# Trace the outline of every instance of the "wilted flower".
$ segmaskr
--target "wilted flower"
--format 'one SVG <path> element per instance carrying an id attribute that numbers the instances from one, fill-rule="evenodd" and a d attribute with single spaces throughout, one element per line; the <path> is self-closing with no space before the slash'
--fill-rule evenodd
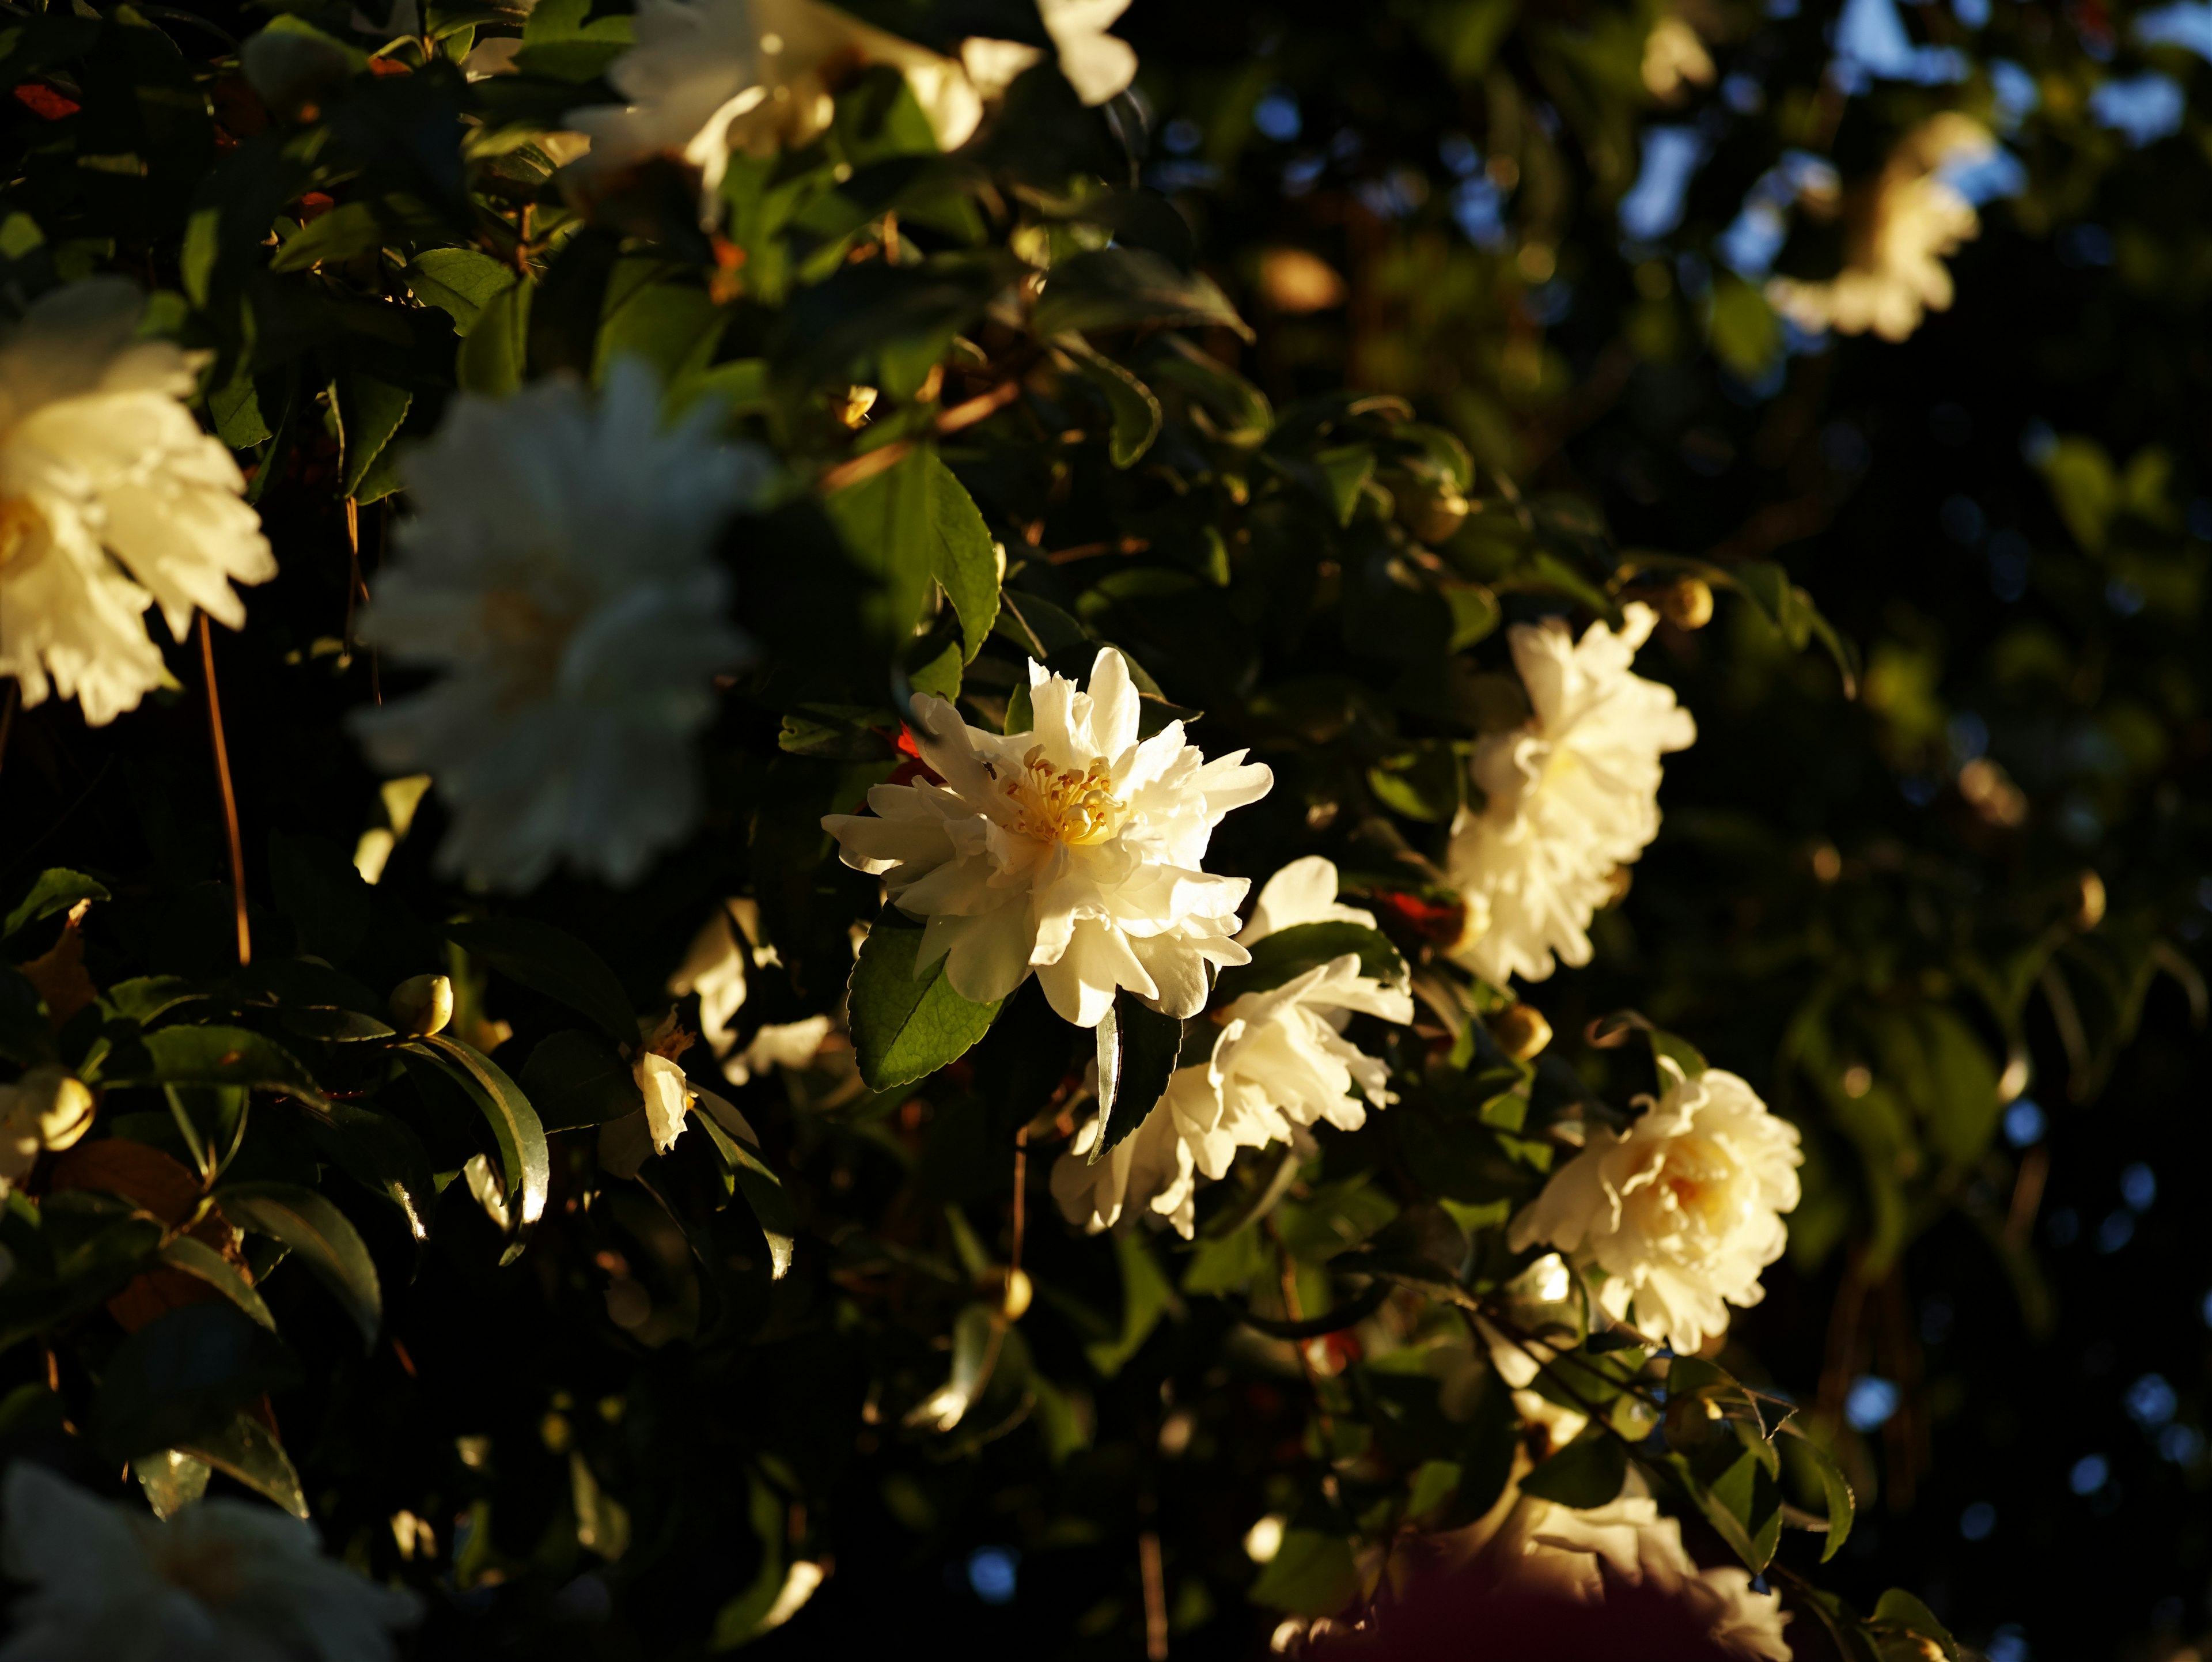
<path id="1" fill-rule="evenodd" d="M 15 676 L 26 706 L 57 694 L 77 699 L 87 723 L 102 725 L 170 679 L 142 614 L 157 604 L 174 638 L 183 640 L 197 608 L 233 629 L 243 626 L 246 609 L 230 584 L 264 582 L 277 570 L 255 511 L 240 500 L 245 481 L 225 446 L 201 431 L 185 405 L 205 356 L 136 336 L 144 297 L 128 279 L 100 276 L 67 284 L 38 299 L 0 345 L 0 676 Z"/>
<path id="2" fill-rule="evenodd" d="M 1668 1057 L 1658 1064 L 1668 1087 L 1625 1131 L 1595 1129 L 1585 1148 L 1551 1177 L 1541 1194 L 1513 1219 L 1507 1239 L 1515 1251 L 1544 1241 L 1604 1273 L 1598 1298 L 1616 1319 L 1630 1319 L 1680 1354 L 1694 1354 L 1705 1337 L 1726 1330 L 1729 1303 L 1748 1308 L 1764 1297 L 1759 1272 L 1782 1255 L 1788 1234 L 1782 1217 L 1799 1202 L 1800 1136 L 1797 1127 L 1772 1115 L 1742 1078 L 1716 1068 L 1690 1079 Z"/>
<path id="3" fill-rule="evenodd" d="M 1892 342 L 1904 341 L 1917 329 L 1928 310 L 1946 311 L 1954 299 L 1954 283 L 1942 259 L 1979 233 L 1978 216 L 1972 202 L 1942 175 L 1947 165 L 1981 160 L 1995 152 L 1995 139 L 1978 121 L 1958 112 L 1946 112 L 1923 124 L 1902 142 L 1886 164 L 1852 228 L 1846 265 L 1834 278 L 1815 283 L 1776 277 L 1767 284 L 1766 297 L 1777 311 L 1803 329 L 1856 334 L 1870 331 Z"/>
<path id="4" fill-rule="evenodd" d="M 1037 0 L 1042 21 L 1056 52 L 1060 69 L 1085 105 L 1102 106 L 1127 88 L 1133 80 L 1138 62 L 1133 48 L 1108 30 L 1127 9 L 1130 0 Z M 975 38 L 963 43 L 963 62 L 973 83 L 986 95 L 996 94 L 1044 55 L 1036 48 L 1019 42 Z"/>
<path id="5" fill-rule="evenodd" d="M 8 1662 L 214 1662 L 219 1659 L 294 1658 L 317 1662 L 377 1662 L 395 1653 L 391 1634 L 419 1620 L 422 1607 L 413 1592 L 378 1586 L 324 1555 L 308 1524 L 265 1506 L 225 1498 L 198 1501 L 164 1524 L 133 1507 L 109 1503 L 35 1464 L 20 1459 L 9 1467 L 4 1483 L 5 1538 L 0 1551 L 9 1577 L 33 1586 L 15 1605 L 15 1628 L 0 1656 Z"/>
<path id="6" fill-rule="evenodd" d="M 619 884 L 635 880 L 656 853 L 688 834 L 698 815 L 701 794 L 690 740 L 714 715 L 713 675 L 741 661 L 746 643 L 723 618 L 728 585 L 710 549 L 717 528 L 765 475 L 763 459 L 714 441 L 710 407 L 660 432 L 659 390 L 649 370 L 624 360 L 596 399 L 567 380 L 538 383 L 501 402 L 462 394 L 436 436 L 403 464 L 416 514 L 398 527 L 397 548 L 360 630 L 393 659 L 446 672 L 425 691 L 357 713 L 354 726 L 374 763 L 390 773 L 430 772 L 453 820 L 437 864 L 480 886 L 526 889 L 562 860 Z"/>
<path id="7" fill-rule="evenodd" d="M 913 727 L 922 759 L 945 782 L 875 786 L 867 797 L 873 816 L 826 815 L 846 865 L 884 877 L 892 904 L 927 923 L 916 969 L 945 959 L 949 983 L 962 997 L 986 1004 L 1005 998 L 1034 971 L 1054 1009 L 1073 1024 L 1096 1027 L 1122 987 L 1172 1016 L 1194 1015 L 1206 1001 L 1206 966 L 1244 964 L 1249 955 L 1230 938 L 1249 880 L 1207 874 L 1200 868 L 1212 832 L 1229 811 L 1265 795 L 1273 774 L 1237 752 L 1208 764 L 1175 721 L 1139 742 L 1138 694 L 1120 653 L 1108 648 L 1097 654 L 1088 691 L 1031 664 L 1032 730 L 1004 736 L 966 725 L 949 703 L 916 696 Z"/>
<path id="8" fill-rule="evenodd" d="M 1511 648 L 1534 714 L 1528 724 L 1478 742 L 1471 768 L 1487 800 L 1480 813 L 1463 813 L 1452 835 L 1449 872 L 1467 904 L 1467 928 L 1453 956 L 1492 982 L 1545 979 L 1559 962 L 1579 966 L 1592 956 L 1586 929 L 1597 908 L 1611 898 L 1614 869 L 1636 859 L 1657 833 L 1661 756 L 1693 743 L 1696 726 L 1668 688 L 1632 673 L 1632 659 L 1659 620 L 1651 607 L 1632 602 L 1619 633 L 1596 622 L 1577 645 L 1560 618 L 1512 629 Z"/>
<path id="9" fill-rule="evenodd" d="M 837 81 L 864 66 L 885 64 L 903 74 L 942 148 L 954 149 L 971 135 L 981 117 L 981 99 L 960 64 L 813 0 L 642 0 L 636 12 L 635 45 L 611 64 L 605 77 L 627 103 L 573 110 L 566 124 L 591 138 L 589 153 L 571 164 L 567 176 L 588 197 L 623 170 L 656 155 L 671 155 L 698 171 L 706 198 L 718 192 L 731 153 L 764 155 L 810 143 L 830 125 Z"/>
<path id="10" fill-rule="evenodd" d="M 1347 953 L 1271 989 L 1243 995 L 1216 1015 L 1223 1025 L 1206 1062 L 1176 1069 L 1164 1097 L 1137 1129 L 1094 1166 L 1086 1166 L 1101 1122 L 1094 1117 L 1054 1166 L 1053 1189 L 1069 1220 L 1095 1230 L 1110 1226 L 1126 1206 L 1164 1216 L 1187 1238 L 1192 1233 L 1193 1171 L 1216 1180 L 1225 1173 L 1238 1148 L 1263 1148 L 1322 1119 L 1348 1130 L 1363 1124 L 1368 1103 L 1380 1108 L 1393 1102 L 1387 1066 L 1344 1039 L 1343 1030 L 1356 1012 L 1404 1025 L 1414 1014 L 1408 991 L 1362 973 L 1358 955 Z M 1248 948 L 1278 930 L 1308 922 L 1341 921 L 1374 927 L 1372 914 L 1336 903 L 1337 872 L 1328 860 L 1312 855 L 1285 868 L 1267 883 L 1238 942 Z"/>
<path id="11" fill-rule="evenodd" d="M 92 1124 L 95 1104 L 90 1089 L 63 1068 L 49 1065 L 29 1069 L 13 1084 L 0 1084 L 0 1196 L 28 1173 L 41 1152 L 66 1150 L 81 1139 Z"/>

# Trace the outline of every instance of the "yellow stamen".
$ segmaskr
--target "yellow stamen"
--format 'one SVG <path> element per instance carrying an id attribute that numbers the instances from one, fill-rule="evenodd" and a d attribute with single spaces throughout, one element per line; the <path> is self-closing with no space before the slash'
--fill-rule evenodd
<path id="1" fill-rule="evenodd" d="M 27 497 L 13 496 L 0 498 L 0 571 L 20 561 L 27 565 L 46 538 L 46 522 L 38 508 Z"/>
<path id="2" fill-rule="evenodd" d="M 1022 773 L 1000 787 L 1018 811 L 1014 829 L 1042 841 L 1059 841 L 1080 847 L 1104 842 L 1118 832 L 1127 813 L 1127 805 L 1114 794 L 1115 782 L 1107 760 L 1094 757 L 1084 770 L 1056 769 L 1038 744 L 1024 755 Z"/>

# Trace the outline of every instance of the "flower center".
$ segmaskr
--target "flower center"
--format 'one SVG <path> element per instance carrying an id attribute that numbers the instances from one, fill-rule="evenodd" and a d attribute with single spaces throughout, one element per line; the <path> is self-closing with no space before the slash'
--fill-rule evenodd
<path id="1" fill-rule="evenodd" d="M 37 507 L 27 496 L 0 497 L 0 573 L 28 565 L 36 557 L 45 539 L 46 522 Z"/>
<path id="2" fill-rule="evenodd" d="M 574 610 L 549 611 L 536 594 L 522 587 L 500 587 L 485 591 L 481 604 L 482 624 L 507 673 L 510 704 L 541 696 L 553 685 L 579 616 Z"/>
<path id="3" fill-rule="evenodd" d="M 1114 794 L 1115 782 L 1105 758 L 1093 758 L 1085 770 L 1056 769 L 1039 744 L 1027 752 L 1021 772 L 1000 787 L 1017 810 L 1014 829 L 1041 841 L 1058 841 L 1079 847 L 1105 842 L 1117 832 L 1127 816 L 1127 804 Z"/>
<path id="4" fill-rule="evenodd" d="M 153 1556 L 155 1571 L 163 1580 L 207 1605 L 221 1606 L 235 1598 L 245 1584 L 239 1553 L 234 1543 L 223 1540 L 163 1542 Z"/>

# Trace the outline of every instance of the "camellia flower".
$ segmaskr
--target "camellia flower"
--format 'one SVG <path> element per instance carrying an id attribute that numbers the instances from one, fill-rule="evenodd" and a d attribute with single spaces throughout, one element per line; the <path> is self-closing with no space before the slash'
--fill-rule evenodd
<path id="1" fill-rule="evenodd" d="M 1103 105 L 1127 89 L 1134 79 L 1138 61 L 1133 48 L 1108 30 L 1127 9 L 1130 0 L 1038 0 L 1039 11 L 1063 74 L 1085 106 Z M 963 62 L 976 87 L 986 95 L 996 94 L 1044 56 L 1037 48 L 1017 42 L 977 38 L 963 42 Z"/>
<path id="2" fill-rule="evenodd" d="M 72 1147 L 91 1128 L 95 1105 L 92 1093 L 83 1083 L 60 1067 L 49 1065 L 30 1069 L 13 1084 L 0 1085 L 0 1196 L 28 1173 L 42 1150 L 62 1151 Z"/>
<path id="3" fill-rule="evenodd" d="M 701 793 L 690 740 L 714 715 L 713 676 L 742 661 L 747 643 L 723 618 L 728 584 L 711 554 L 716 529 L 766 476 L 766 460 L 713 439 L 714 409 L 702 406 L 672 431 L 659 431 L 659 392 L 649 370 L 624 360 L 597 399 L 567 380 L 538 383 L 501 402 L 462 394 L 435 437 L 402 465 L 417 513 L 398 527 L 397 552 L 359 629 L 392 659 L 445 672 L 425 691 L 356 714 L 354 727 L 374 763 L 389 773 L 429 772 L 453 819 L 436 863 L 481 886 L 526 889 L 562 860 L 618 884 L 635 880 L 654 854 L 686 836 L 698 818 Z"/>
<path id="4" fill-rule="evenodd" d="M 688 1115 L 694 1108 L 708 1116 L 726 1134 L 757 1149 L 760 1140 L 741 1112 L 726 1099 L 693 1085 L 676 1059 L 691 1045 L 691 1035 L 681 1030 L 672 1014 L 654 1031 L 641 1034 L 641 1044 L 633 1060 L 633 1080 L 644 1102 L 641 1109 L 600 1125 L 597 1150 L 603 1166 L 619 1178 L 634 1178 L 648 1156 L 669 1153 L 683 1132 Z"/>
<path id="5" fill-rule="evenodd" d="M 1401 1025 L 1413 1019 L 1410 993 L 1361 973 L 1358 955 L 1347 953 L 1271 989 L 1243 995 L 1215 1015 L 1222 1028 L 1206 1062 L 1176 1069 L 1164 1095 L 1135 1131 L 1093 1166 L 1087 1160 L 1102 1123 L 1094 1117 L 1054 1166 L 1052 1186 L 1066 1215 L 1094 1233 L 1115 1224 L 1125 1208 L 1163 1216 L 1187 1238 L 1192 1234 L 1194 1172 L 1213 1180 L 1224 1177 L 1238 1148 L 1263 1148 L 1322 1119 L 1348 1130 L 1364 1124 L 1366 1106 L 1394 1103 L 1386 1064 L 1362 1052 L 1341 1036 L 1352 1014 L 1364 1012 Z M 1327 860 L 1311 855 L 1285 868 L 1267 883 L 1238 942 L 1248 948 L 1278 930 L 1308 922 L 1340 920 L 1374 928 L 1372 914 L 1336 903 L 1337 872 Z"/>
<path id="6" fill-rule="evenodd" d="M 981 99 L 960 64 L 814 0 L 641 0 L 636 13 L 635 45 L 611 64 L 605 77 L 627 103 L 573 110 L 566 123 L 591 139 L 589 153 L 570 164 L 567 177 L 586 197 L 596 195 L 619 173 L 655 155 L 670 155 L 699 172 L 704 198 L 718 192 L 732 152 L 763 155 L 809 143 L 829 126 L 834 111 L 833 88 L 841 77 L 867 64 L 889 64 L 904 76 L 942 148 L 950 150 L 966 142 L 981 119 Z"/>
<path id="7" fill-rule="evenodd" d="M 1948 167 L 1984 160 L 1995 153 L 1996 142 L 1986 128 L 1964 113 L 1946 111 L 1908 134 L 1887 162 L 1853 224 L 1845 266 L 1834 278 L 1815 283 L 1776 277 L 1767 284 L 1766 298 L 1778 312 L 1806 330 L 1857 334 L 1870 331 L 1887 340 L 1901 343 L 1917 331 L 1927 312 L 1948 309 L 1955 286 L 1943 259 L 1979 233 L 1978 216 L 1971 200 L 1943 176 Z"/>
<path id="8" fill-rule="evenodd" d="M 0 1662 L 160 1662 L 185 1658 L 295 1658 L 319 1662 L 375 1662 L 395 1655 L 391 1633 L 419 1621 L 422 1605 L 412 1592 L 377 1585 L 322 1554 L 313 1526 L 270 1507 L 221 1497 L 196 1502 L 164 1524 L 137 1508 L 110 1503 L 30 1461 L 16 1460 L 4 1482 L 5 1537 L 0 1554 L 9 1578 L 32 1586 L 14 1606 L 15 1625 Z"/>
<path id="9" fill-rule="evenodd" d="M 1528 724 L 1480 740 L 1472 762 L 1473 776 L 1488 800 L 1480 813 L 1463 813 L 1452 837 L 1449 872 L 1467 904 L 1467 926 L 1453 956 L 1491 981 L 1546 978 L 1559 961 L 1580 966 L 1592 957 L 1586 929 L 1597 908 L 1609 899 L 1615 868 L 1637 859 L 1657 832 L 1661 756 L 1693 743 L 1696 726 L 1668 688 L 1632 673 L 1632 658 L 1657 623 L 1657 613 L 1640 602 L 1630 604 L 1620 632 L 1594 623 L 1577 645 L 1559 618 L 1513 628 L 1510 642 L 1534 714 Z"/>
<path id="10" fill-rule="evenodd" d="M 1670 14 L 1658 19 L 1645 39 L 1640 69 L 1641 77 L 1649 92 L 1663 101 L 1676 98 L 1686 84 L 1710 85 L 1717 74 L 1714 64 L 1698 32 L 1683 18 Z"/>
<path id="11" fill-rule="evenodd" d="M 1244 964 L 1249 954 L 1231 938 L 1249 880 L 1207 874 L 1200 868 L 1212 832 L 1229 811 L 1264 796 L 1273 781 L 1267 767 L 1244 764 L 1243 750 L 1208 764 L 1176 722 L 1139 742 L 1138 694 L 1120 653 L 1108 648 L 1097 654 L 1088 691 L 1031 664 L 1032 730 L 1005 736 L 967 726 L 950 705 L 924 694 L 915 697 L 913 730 L 922 759 L 944 782 L 873 787 L 866 799 L 873 814 L 824 817 L 847 866 L 884 877 L 891 904 L 927 923 L 917 971 L 943 959 L 952 989 L 972 1002 L 996 1002 L 1035 972 L 1054 1011 L 1076 1026 L 1097 1026 L 1121 987 L 1171 1016 L 1194 1016 L 1206 1001 L 1206 966 Z"/>
<path id="12" fill-rule="evenodd" d="M 1507 1239 L 1516 1252 L 1544 1241 L 1604 1273 L 1598 1298 L 1616 1319 L 1629 1320 L 1685 1355 L 1729 1325 L 1728 1303 L 1748 1308 L 1764 1297 L 1759 1272 L 1783 1253 L 1787 1231 L 1782 1217 L 1799 1202 L 1800 1135 L 1796 1127 L 1772 1115 L 1742 1078 L 1716 1068 L 1689 1079 L 1669 1058 L 1657 1063 L 1668 1088 L 1625 1130 L 1594 1129 L 1585 1148 L 1551 1177 L 1541 1194 L 1512 1220 Z"/>
<path id="13" fill-rule="evenodd" d="M 100 726 L 136 706 L 147 691 L 171 682 L 143 614 L 156 604 L 175 639 L 184 639 L 197 609 L 234 629 L 243 626 L 246 611 L 231 583 L 261 583 L 277 570 L 255 511 L 240 500 L 245 481 L 226 447 L 200 429 L 185 404 L 206 356 L 137 336 L 144 296 L 127 278 L 97 277 L 67 284 L 38 299 L 0 345 L 0 675 L 16 678 L 25 705 L 39 704 L 52 691 L 77 699 L 86 722 Z"/>

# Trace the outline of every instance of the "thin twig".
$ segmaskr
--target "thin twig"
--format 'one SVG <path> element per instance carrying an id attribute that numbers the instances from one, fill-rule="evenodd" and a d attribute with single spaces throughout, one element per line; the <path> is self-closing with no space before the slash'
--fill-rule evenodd
<path id="1" fill-rule="evenodd" d="M 1139 1545 L 1146 1613 L 1146 1637 L 1147 1662 L 1165 1662 L 1169 1655 L 1169 1626 L 1160 1542 L 1157 1531 L 1148 1529 L 1140 1533 Z"/>
<path id="2" fill-rule="evenodd" d="M 210 623 L 204 611 L 198 619 L 213 746 L 226 822 L 234 890 L 239 963 L 242 969 L 251 963 L 251 947 L 240 830 L 219 699 Z"/>
<path id="3" fill-rule="evenodd" d="M 1009 1273 L 1008 1279 L 1011 1284 L 1013 1275 L 1020 1271 L 1024 1237 L 1027 1145 L 1029 1129 L 1025 1123 L 1016 1133 Z"/>
<path id="4" fill-rule="evenodd" d="M 1148 539 L 1133 535 L 1109 541 L 1103 541 L 1078 545 L 1048 554 L 1045 557 L 1049 563 L 1058 565 L 1105 554 L 1115 553 L 1127 555 L 1146 551 L 1151 545 Z"/>
<path id="5" fill-rule="evenodd" d="M 349 495 L 344 501 L 344 514 L 349 554 L 349 575 L 342 642 L 342 658 L 349 666 L 356 646 L 355 627 L 356 602 L 367 595 L 360 561 L 358 498 Z"/>

